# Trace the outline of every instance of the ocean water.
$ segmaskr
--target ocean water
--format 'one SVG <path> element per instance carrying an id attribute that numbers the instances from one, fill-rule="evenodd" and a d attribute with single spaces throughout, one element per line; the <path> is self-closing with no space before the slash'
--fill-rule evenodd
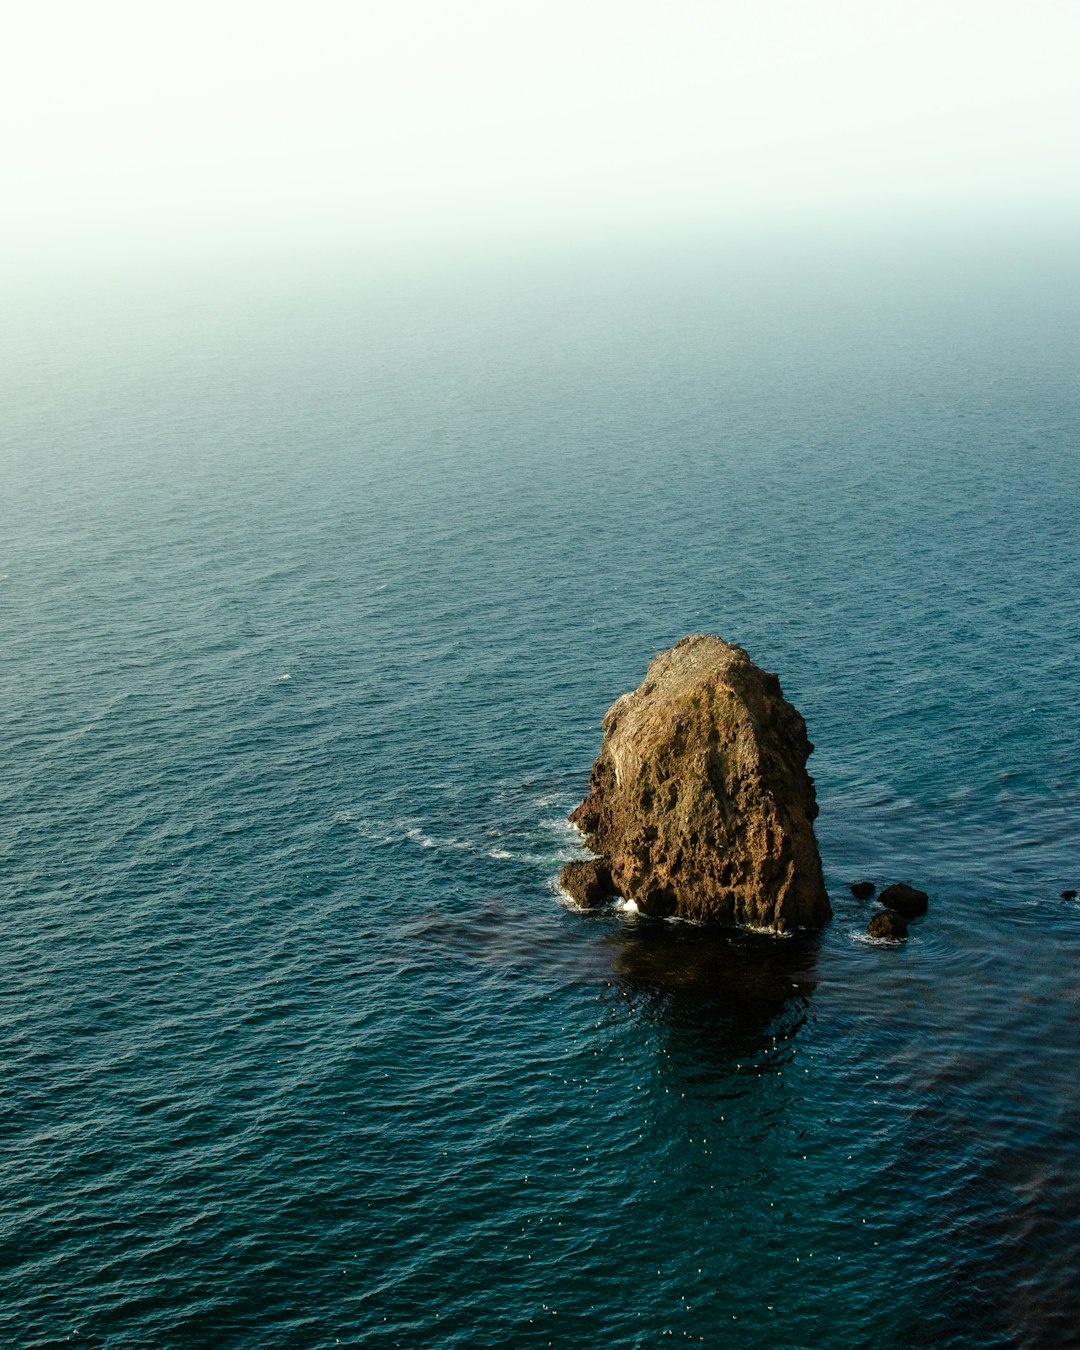
<path id="1" fill-rule="evenodd" d="M 972 241 L 947 247 L 710 244 L 599 256 L 429 264 L 378 279 L 357 270 L 120 282 L 11 297 L 0 352 L 2 696 L 0 1342 L 9 1346 L 436 1347 L 1050 1347 L 1080 1344 L 1080 906 L 1059 893 L 1080 885 L 1080 411 L 1080 252 L 1063 244 Z M 660 649 L 692 631 L 716 631 L 774 670 L 809 724 L 821 814 L 816 827 L 836 916 L 824 934 L 777 940 L 567 909 L 553 882 L 580 844 L 564 819 L 583 793 L 605 710 Z M 921 884 L 932 905 L 903 948 L 870 943 L 849 881 Z"/>

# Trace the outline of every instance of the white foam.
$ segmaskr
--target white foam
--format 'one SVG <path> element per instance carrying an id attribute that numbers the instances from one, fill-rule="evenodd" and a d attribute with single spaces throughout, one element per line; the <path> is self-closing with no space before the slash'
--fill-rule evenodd
<path id="1" fill-rule="evenodd" d="M 582 908 L 569 892 L 557 882 L 551 882 L 551 888 L 555 893 L 557 898 L 563 907 L 574 912 L 581 912 Z"/>
<path id="2" fill-rule="evenodd" d="M 774 938 L 781 938 L 786 939 L 794 936 L 795 930 L 778 930 L 771 926 L 746 924 L 738 926 L 739 931 L 768 936 Z"/>
<path id="3" fill-rule="evenodd" d="M 551 819 L 540 820 L 540 828 L 565 836 L 584 837 L 578 826 L 570 824 L 567 818 L 562 816 Z"/>
<path id="4" fill-rule="evenodd" d="M 418 826 L 403 828 L 403 834 L 405 838 L 425 849 L 447 849 L 465 852 L 480 852 L 478 845 L 472 841 L 466 839 L 448 838 L 437 838 L 430 835 Z"/>
<path id="5" fill-rule="evenodd" d="M 872 936 L 865 931 L 855 930 L 849 933 L 849 940 L 856 943 L 880 947 L 894 947 L 905 941 L 905 939 L 880 937 Z"/>

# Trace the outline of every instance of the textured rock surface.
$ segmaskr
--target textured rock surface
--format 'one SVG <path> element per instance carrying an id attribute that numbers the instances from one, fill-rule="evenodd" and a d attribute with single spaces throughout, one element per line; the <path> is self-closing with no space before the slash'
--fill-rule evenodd
<path id="1" fill-rule="evenodd" d="M 565 864 L 560 877 L 560 884 L 580 906 L 590 908 L 600 905 L 615 892 L 610 870 L 599 860 L 575 860 Z"/>
<path id="2" fill-rule="evenodd" d="M 928 913 L 928 893 L 902 882 L 888 886 L 880 894 L 878 898 L 882 905 L 898 912 L 910 919 Z"/>
<path id="3" fill-rule="evenodd" d="M 895 940 L 905 939 L 908 935 L 908 926 L 907 921 L 901 914 L 894 910 L 884 910 L 874 915 L 870 921 L 867 931 L 869 936 L 880 939 Z"/>
<path id="4" fill-rule="evenodd" d="M 615 889 L 648 914 L 780 930 L 821 926 L 831 915 L 812 823 L 818 811 L 812 781 L 804 768 L 811 749 L 803 718 L 783 697 L 778 678 L 756 667 L 745 651 L 712 635 L 689 636 L 654 659 L 640 688 L 619 698 L 605 716 L 603 745 L 591 773 L 589 794 L 569 818 L 585 833 L 589 846 L 609 867 Z"/>

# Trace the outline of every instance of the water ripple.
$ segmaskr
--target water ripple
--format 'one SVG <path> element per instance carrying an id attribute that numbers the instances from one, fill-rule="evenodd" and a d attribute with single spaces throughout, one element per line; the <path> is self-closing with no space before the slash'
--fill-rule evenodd
<path id="1" fill-rule="evenodd" d="M 979 277 L 800 272 L 777 259 L 767 282 L 716 256 L 693 265 L 555 276 L 543 287 L 492 275 L 255 306 L 234 296 L 101 303 L 92 323 L 31 326 L 4 359 L 3 735 L 4 1158 L 0 1173 L 0 1340 L 9 1345 L 626 1345 L 1037 1347 L 1071 1344 L 1080 1246 L 1075 1065 L 1080 903 L 1058 898 L 1078 883 L 1080 736 L 1074 716 L 1077 607 L 1073 272 Z M 691 630 L 718 630 L 779 671 L 817 741 L 818 832 L 836 919 L 824 936 L 778 942 L 559 906 L 553 880 L 582 843 L 564 817 L 583 793 L 604 710 L 661 647 Z M 870 912 L 847 888 L 857 878 L 925 885 L 932 905 L 903 947 L 861 941 Z"/>

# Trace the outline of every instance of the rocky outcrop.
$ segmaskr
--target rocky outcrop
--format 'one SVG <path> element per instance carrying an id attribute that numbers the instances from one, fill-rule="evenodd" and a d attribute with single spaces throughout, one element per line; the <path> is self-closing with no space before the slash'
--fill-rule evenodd
<path id="1" fill-rule="evenodd" d="M 868 881 L 859 881 L 850 883 L 849 888 L 855 899 L 864 900 L 871 898 L 875 893 L 876 888 L 875 883 Z"/>
<path id="2" fill-rule="evenodd" d="M 888 909 L 877 913 L 870 920 L 867 931 L 868 935 L 873 938 L 896 941 L 905 939 L 908 935 L 908 924 L 904 916 L 895 910 Z"/>
<path id="3" fill-rule="evenodd" d="M 585 834 L 589 846 L 609 869 L 615 890 L 647 914 L 783 931 L 824 925 L 831 913 L 812 824 L 818 812 L 813 786 L 805 766 L 812 748 L 801 714 L 784 699 L 778 678 L 756 667 L 745 651 L 708 634 L 688 637 L 654 659 L 640 688 L 618 699 L 603 719 L 604 739 L 591 773 L 589 794 L 569 817 Z"/>
<path id="4" fill-rule="evenodd" d="M 602 904 L 615 892 L 610 870 L 599 860 L 574 860 L 566 864 L 561 873 L 560 885 L 582 908 L 593 908 Z"/>
<path id="5" fill-rule="evenodd" d="M 910 919 L 927 913 L 929 896 L 926 892 L 915 888 L 909 884 L 901 882 L 888 886 L 880 893 L 878 900 L 885 908 L 893 910 Z"/>

